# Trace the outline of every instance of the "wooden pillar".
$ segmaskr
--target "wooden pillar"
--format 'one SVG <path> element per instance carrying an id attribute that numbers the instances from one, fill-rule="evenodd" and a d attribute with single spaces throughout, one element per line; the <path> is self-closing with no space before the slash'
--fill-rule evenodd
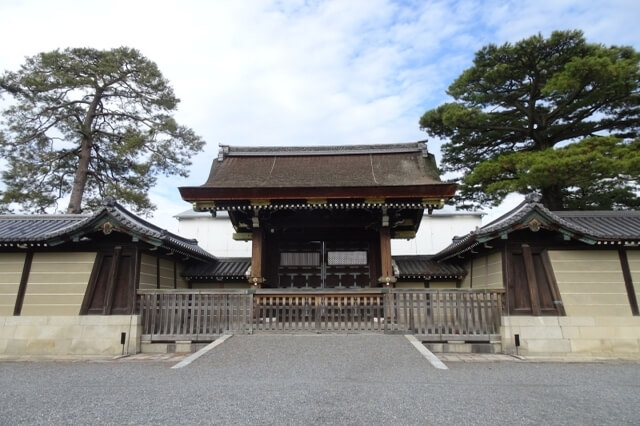
<path id="1" fill-rule="evenodd" d="M 391 249 L 391 237 L 390 228 L 387 226 L 383 226 L 380 230 L 380 249 L 381 271 L 381 275 L 377 281 L 386 286 L 392 286 L 397 280 L 393 273 Z"/>
<path id="2" fill-rule="evenodd" d="M 264 281 L 263 270 L 264 248 L 264 233 L 262 229 L 263 228 L 255 227 L 252 233 L 252 250 L 251 271 L 251 275 L 249 278 L 249 282 L 256 287 L 260 287 Z"/>

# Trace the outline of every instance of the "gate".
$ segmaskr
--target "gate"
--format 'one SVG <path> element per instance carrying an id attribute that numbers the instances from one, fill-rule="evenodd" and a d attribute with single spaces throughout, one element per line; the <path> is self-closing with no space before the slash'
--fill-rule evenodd
<path id="1" fill-rule="evenodd" d="M 369 332 L 414 334 L 424 340 L 437 341 L 455 340 L 474 341 L 488 341 L 500 333 L 500 323 L 504 290 L 398 290 L 367 289 L 360 291 L 330 292 L 289 292 L 277 290 L 206 290 L 194 291 L 172 290 L 138 290 L 139 313 L 142 317 L 142 339 L 148 341 L 211 341 L 225 333 L 250 334 L 255 332 L 286 333 L 306 332 L 321 333 L 346 333 Z"/>

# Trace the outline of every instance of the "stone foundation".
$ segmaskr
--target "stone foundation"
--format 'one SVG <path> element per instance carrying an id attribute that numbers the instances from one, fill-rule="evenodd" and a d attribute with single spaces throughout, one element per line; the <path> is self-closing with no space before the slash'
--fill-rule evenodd
<path id="1" fill-rule="evenodd" d="M 519 354 L 526 356 L 586 356 L 619 357 L 640 357 L 640 317 L 593 317 L 589 316 L 571 317 L 549 317 L 511 316 L 502 318 L 502 345 L 504 353 L 516 354 L 515 337 L 518 333 L 520 341 Z"/>
<path id="2" fill-rule="evenodd" d="M 121 333 L 126 333 L 124 348 L 124 354 L 134 354 L 140 351 L 141 317 L 136 315 L 114 315 L 108 316 L 88 315 L 86 316 L 0 316 L 0 355 L 9 356 L 60 356 L 71 355 L 94 356 L 114 356 L 122 354 Z"/>

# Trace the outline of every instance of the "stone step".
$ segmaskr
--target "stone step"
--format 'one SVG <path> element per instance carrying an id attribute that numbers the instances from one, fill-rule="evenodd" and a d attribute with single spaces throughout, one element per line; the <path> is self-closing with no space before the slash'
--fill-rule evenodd
<path id="1" fill-rule="evenodd" d="M 487 342 L 479 343 L 455 342 L 451 342 L 433 343 L 423 343 L 425 347 L 434 353 L 473 353 L 496 354 L 502 353 L 502 344 L 497 342 L 485 343 Z"/>

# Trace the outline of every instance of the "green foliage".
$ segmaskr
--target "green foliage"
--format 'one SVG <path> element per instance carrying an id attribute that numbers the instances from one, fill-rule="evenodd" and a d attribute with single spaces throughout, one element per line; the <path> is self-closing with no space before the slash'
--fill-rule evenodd
<path id="1" fill-rule="evenodd" d="M 543 202 L 553 209 L 625 207 L 637 206 L 638 183 L 637 175 L 615 191 L 599 195 L 593 191 L 613 188 L 609 179 L 616 179 L 608 172 L 604 178 L 597 172 L 602 156 L 581 164 L 594 172 L 581 175 L 595 181 L 579 185 L 582 193 L 581 197 L 560 172 L 540 173 L 527 177 L 514 177 L 513 172 L 503 169 L 498 159 L 510 158 L 525 170 L 529 170 L 524 159 L 528 157 L 551 161 L 553 147 L 579 141 L 590 136 L 607 135 L 627 140 L 638 137 L 640 128 L 640 54 L 630 47 L 609 47 L 587 43 L 580 31 L 555 32 L 547 39 L 537 35 L 514 44 L 488 45 L 476 53 L 473 66 L 462 73 L 447 90 L 454 100 L 424 113 L 419 124 L 429 135 L 449 139 L 443 146 L 443 170 L 455 172 L 468 177 L 459 181 L 459 205 L 466 208 L 489 204 L 498 204 L 509 192 L 516 191 L 523 193 L 538 191 L 543 194 Z M 617 169 L 625 175 L 624 163 L 602 166 Z M 554 166 L 563 166 L 563 161 L 555 160 Z M 546 152 L 548 156 L 539 157 L 537 152 Z M 560 149 L 557 153 L 574 154 Z"/>
<path id="2" fill-rule="evenodd" d="M 556 184 L 562 188 L 562 196 L 567 209 L 617 209 L 627 207 L 640 208 L 640 199 L 637 195 L 640 172 L 640 139 L 626 141 L 613 137 L 589 137 L 561 148 L 549 148 L 541 151 L 531 152 L 522 151 L 502 154 L 495 158 L 482 162 L 468 175 L 464 177 L 464 184 L 486 193 L 503 196 L 511 192 L 530 193 L 541 187 L 552 187 Z"/>
<path id="3" fill-rule="evenodd" d="M 179 100 L 155 64 L 133 49 L 122 47 L 106 51 L 84 48 L 57 50 L 29 57 L 17 72 L 6 72 L 0 76 L 0 88 L 12 96 L 14 102 L 3 111 L 5 140 L 0 140 L 0 153 L 9 164 L 1 174 L 6 187 L 0 200 L 4 205 L 19 203 L 23 210 L 41 212 L 54 206 L 61 198 L 72 196 L 68 211 L 80 211 L 82 207 L 94 207 L 103 197 L 110 196 L 146 215 L 154 208 L 147 195 L 159 174 L 187 176 L 191 155 L 202 150 L 205 142 L 190 129 L 177 124 L 171 114 L 176 110 Z"/>

